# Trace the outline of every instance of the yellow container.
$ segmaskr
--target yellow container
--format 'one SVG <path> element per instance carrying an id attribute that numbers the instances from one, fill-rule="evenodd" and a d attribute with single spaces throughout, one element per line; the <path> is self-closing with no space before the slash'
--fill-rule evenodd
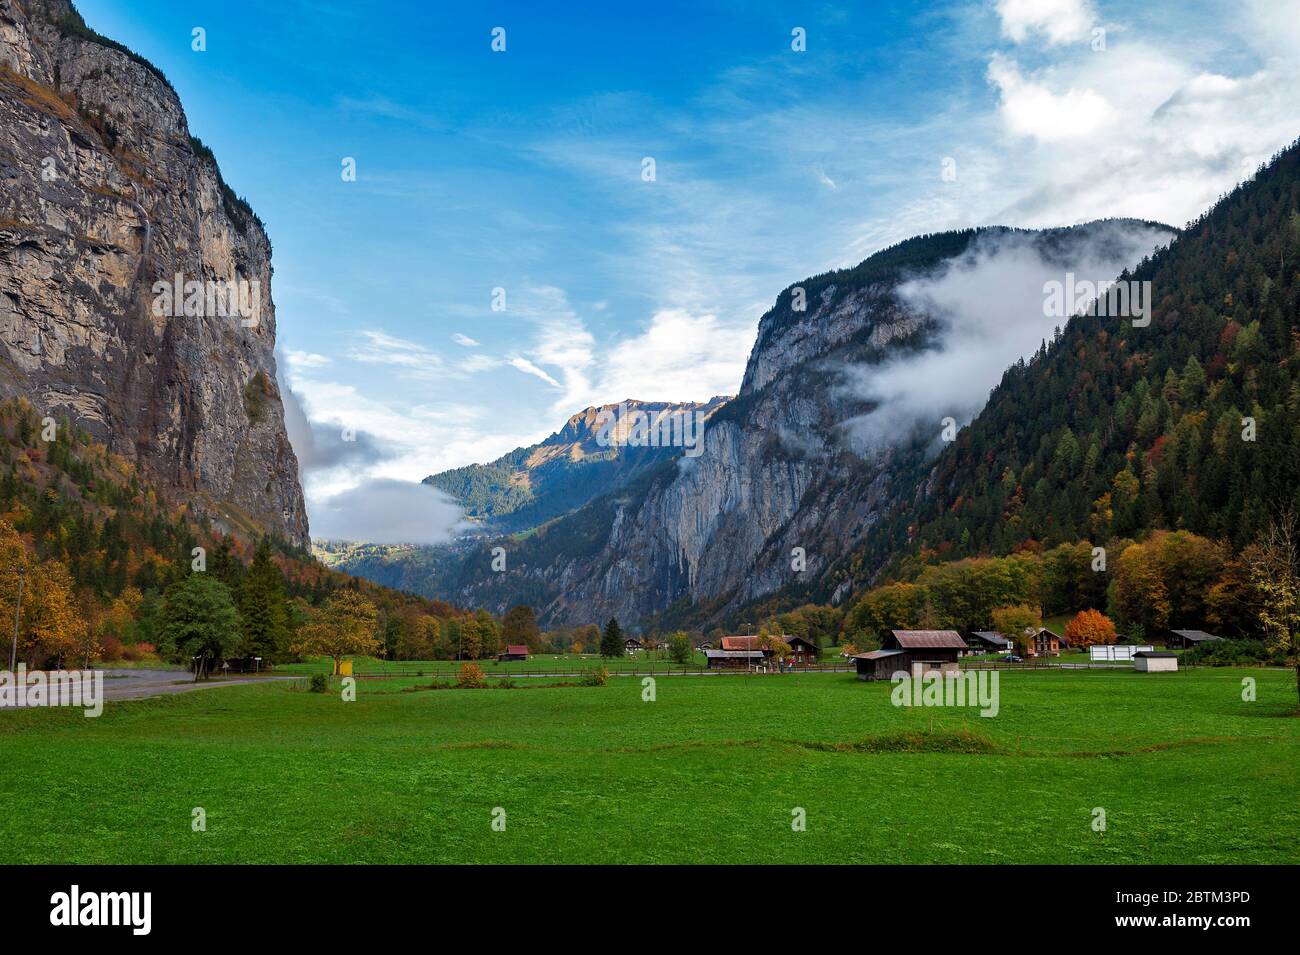
<path id="1" fill-rule="evenodd" d="M 352 676 L 353 672 L 353 662 L 350 660 L 340 661 L 339 668 L 339 676 Z"/>

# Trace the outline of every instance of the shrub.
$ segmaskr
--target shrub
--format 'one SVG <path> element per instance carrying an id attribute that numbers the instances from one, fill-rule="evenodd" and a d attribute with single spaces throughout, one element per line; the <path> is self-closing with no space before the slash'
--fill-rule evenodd
<path id="1" fill-rule="evenodd" d="M 329 687 L 329 681 L 325 674 L 316 673 L 311 675 L 309 686 L 310 692 L 317 693 L 324 693 L 328 691 Z"/>
<path id="2" fill-rule="evenodd" d="M 501 680 L 497 684 L 497 688 L 510 689 L 516 688 L 517 685 L 513 679 L 506 678 Z"/>
<path id="3" fill-rule="evenodd" d="M 123 657 L 129 661 L 137 661 L 157 659 L 156 646 L 151 643 L 142 641 L 137 643 L 124 645 L 122 649 Z"/>
<path id="4" fill-rule="evenodd" d="M 589 670 L 584 673 L 579 682 L 581 686 L 604 686 L 608 684 L 609 674 L 607 668 L 600 666 Z"/>
<path id="5" fill-rule="evenodd" d="M 1206 666 L 1246 666 L 1274 662 L 1283 662 L 1271 653 L 1263 641 L 1251 639 L 1225 639 L 1205 643 L 1186 651 L 1181 658 L 1185 663 Z"/>
<path id="6" fill-rule="evenodd" d="M 122 660 L 126 649 L 118 638 L 109 634 L 104 634 L 99 638 L 100 646 L 100 659 L 105 662 L 112 662 Z"/>
<path id="7" fill-rule="evenodd" d="M 461 688 L 483 688 L 487 686 L 485 675 L 481 667 L 477 663 L 467 662 L 461 666 L 456 685 Z"/>

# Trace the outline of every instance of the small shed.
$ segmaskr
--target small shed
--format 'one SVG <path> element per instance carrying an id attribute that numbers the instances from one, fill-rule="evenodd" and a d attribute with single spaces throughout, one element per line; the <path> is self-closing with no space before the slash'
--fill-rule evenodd
<path id="1" fill-rule="evenodd" d="M 502 661 L 527 660 L 529 655 L 528 645 L 508 645 L 505 650 L 498 655 L 497 660 Z"/>
<path id="2" fill-rule="evenodd" d="M 1199 630 L 1171 630 L 1167 643 L 1171 647 L 1190 649 L 1208 642 L 1220 640 L 1224 638 Z"/>
<path id="3" fill-rule="evenodd" d="M 1139 672 L 1175 672 L 1178 668 L 1178 657 L 1172 652 L 1142 651 L 1135 654 L 1133 658 L 1134 669 Z"/>
<path id="4" fill-rule="evenodd" d="M 879 650 L 853 655 L 858 680 L 889 680 L 896 671 L 907 671 L 904 650 L 892 649 L 894 650 Z"/>

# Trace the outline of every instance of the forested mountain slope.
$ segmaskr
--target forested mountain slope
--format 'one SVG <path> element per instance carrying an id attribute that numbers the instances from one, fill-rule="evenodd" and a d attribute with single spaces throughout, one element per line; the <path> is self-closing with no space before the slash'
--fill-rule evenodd
<path id="1" fill-rule="evenodd" d="M 904 539 L 907 523 L 917 527 L 915 542 L 954 557 L 984 551 L 1000 553 L 1035 542 L 1048 545 L 1088 538 L 1103 541 L 1158 529 L 1187 529 L 1241 547 L 1258 536 L 1278 507 L 1300 503 L 1300 147 L 1298 142 L 1187 228 L 1183 235 L 1122 279 L 1151 282 L 1155 306 L 1148 328 L 1120 318 L 1077 317 L 1036 357 L 1009 369 L 983 411 L 938 460 L 923 488 L 875 545 L 881 557 Z"/>

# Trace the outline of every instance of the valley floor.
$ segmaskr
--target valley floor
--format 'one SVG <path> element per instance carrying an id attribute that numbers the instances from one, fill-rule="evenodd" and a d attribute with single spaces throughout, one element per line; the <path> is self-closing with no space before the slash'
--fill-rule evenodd
<path id="1" fill-rule="evenodd" d="M 1198 669 L 1169 675 L 1096 670 L 1001 673 L 999 716 L 982 719 L 974 709 L 894 707 L 888 683 L 861 683 L 848 673 L 658 680 L 655 701 L 644 703 L 641 679 L 619 677 L 603 687 L 415 690 L 419 677 L 359 681 L 357 702 L 307 692 L 297 681 L 230 686 L 218 691 L 109 703 L 98 720 L 68 710 L 0 710 L 0 863 L 425 862 L 1300 863 L 1300 729 L 1293 674 L 1280 670 Z M 1258 701 L 1242 701 L 1244 677 L 1258 681 Z M 206 815 L 206 832 L 191 829 L 196 808 Z M 806 831 L 791 830 L 797 809 L 806 812 Z M 1094 831 L 1097 810 L 1105 810 L 1105 832 Z"/>

